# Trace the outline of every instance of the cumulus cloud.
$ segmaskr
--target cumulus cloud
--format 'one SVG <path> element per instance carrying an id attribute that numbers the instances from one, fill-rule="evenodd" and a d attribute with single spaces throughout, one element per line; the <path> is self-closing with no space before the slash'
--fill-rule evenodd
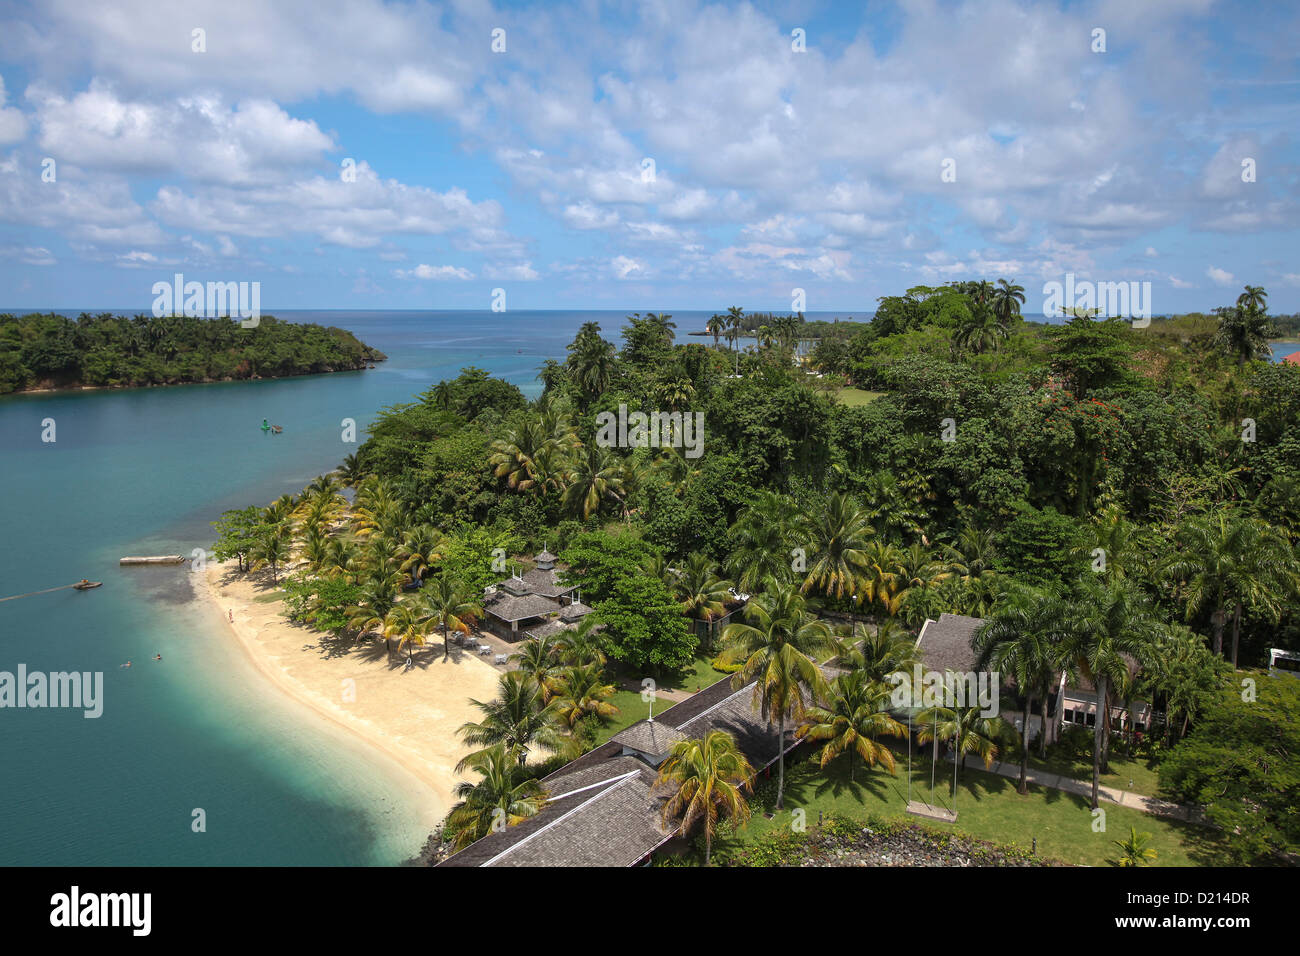
<path id="1" fill-rule="evenodd" d="M 1229 286 L 1235 284 L 1236 280 L 1232 273 L 1210 265 L 1206 270 L 1205 275 L 1215 283 L 1222 286 Z"/>
<path id="2" fill-rule="evenodd" d="M 412 270 L 394 270 L 394 276 L 401 279 L 440 280 L 469 280 L 474 278 L 473 274 L 465 268 L 448 265 L 435 266 L 426 264 L 419 264 Z"/>

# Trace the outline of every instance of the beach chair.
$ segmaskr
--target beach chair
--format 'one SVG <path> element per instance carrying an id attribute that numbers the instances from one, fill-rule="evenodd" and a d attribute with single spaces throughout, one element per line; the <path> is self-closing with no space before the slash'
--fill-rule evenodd
<path id="1" fill-rule="evenodd" d="M 492 649 L 491 645 L 485 643 L 479 645 L 479 652 L 480 656 L 485 656 L 491 653 Z"/>
<path id="2" fill-rule="evenodd" d="M 497 654 L 495 657 L 495 663 L 498 665 L 503 665 L 508 664 L 509 656 L 504 654 Z"/>

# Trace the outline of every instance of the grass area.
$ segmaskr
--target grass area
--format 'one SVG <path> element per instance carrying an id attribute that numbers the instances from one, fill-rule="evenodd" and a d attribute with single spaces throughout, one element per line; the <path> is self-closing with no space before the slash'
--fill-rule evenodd
<path id="1" fill-rule="evenodd" d="M 787 768 L 785 809 L 770 820 L 757 810 L 746 828 L 720 836 L 715 852 L 751 842 L 767 832 L 791 826 L 793 808 L 804 808 L 808 826 L 816 825 L 819 812 L 833 812 L 860 818 L 871 812 L 883 818 L 905 819 L 938 829 L 954 829 L 991 842 L 1029 849 L 1036 837 L 1038 854 L 1070 863 L 1102 866 L 1116 854 L 1112 841 L 1126 837 L 1130 826 L 1151 834 L 1151 847 L 1157 851 L 1156 866 L 1210 865 L 1221 861 L 1218 832 L 1104 803 L 1107 833 L 1094 832 L 1092 815 L 1086 798 L 1033 786 L 1025 797 L 1016 793 L 1016 782 L 993 774 L 967 769 L 954 800 L 950 795 L 952 765 L 940 763 L 936 791 L 931 795 L 929 763 L 913 764 L 912 798 L 955 810 L 959 813 L 956 824 L 942 824 L 905 813 L 908 792 L 906 763 L 900 761 L 896 777 L 881 769 L 866 771 L 859 763 L 854 783 L 849 781 L 846 761 L 838 760 L 823 772 L 809 759 Z M 774 782 L 761 782 L 758 803 L 776 791 Z"/>
<path id="2" fill-rule="evenodd" d="M 883 396 L 885 393 L 860 389 L 853 387 L 846 387 L 839 390 L 835 395 L 835 400 L 841 404 L 852 407 L 865 405 Z"/>
<path id="3" fill-rule="evenodd" d="M 1100 783 L 1104 786 L 1113 787 L 1151 797 L 1160 797 L 1158 783 L 1158 765 L 1142 757 L 1131 757 L 1116 753 L 1113 741 L 1109 762 L 1110 774 L 1101 774 Z M 1054 753 L 1050 747 L 1046 759 L 1040 761 L 1036 752 L 1030 753 L 1029 770 L 1059 774 L 1072 779 L 1092 783 L 1092 755 L 1078 756 Z M 1018 761 L 1019 757 L 1009 758 Z"/>
<path id="4" fill-rule="evenodd" d="M 618 689 L 610 700 L 619 710 L 619 714 L 602 727 L 596 736 L 597 745 L 603 743 L 623 729 L 649 716 L 649 703 L 641 700 L 640 691 Z M 695 693 L 731 675 L 714 670 L 708 657 L 697 657 L 690 668 L 680 675 L 663 679 L 662 686 Z M 673 705 L 673 701 L 659 699 L 653 704 L 657 715 Z"/>

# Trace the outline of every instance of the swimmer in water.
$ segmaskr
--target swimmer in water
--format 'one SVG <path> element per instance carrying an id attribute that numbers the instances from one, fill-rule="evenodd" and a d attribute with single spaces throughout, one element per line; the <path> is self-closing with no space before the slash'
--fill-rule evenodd
<path id="1" fill-rule="evenodd" d="M 156 661 L 162 661 L 162 657 L 160 654 L 156 654 L 154 658 L 152 658 Z"/>
<path id="2" fill-rule="evenodd" d="M 129 668 L 132 666 L 132 662 L 128 660 L 128 661 L 121 665 L 119 666 L 122 668 Z"/>

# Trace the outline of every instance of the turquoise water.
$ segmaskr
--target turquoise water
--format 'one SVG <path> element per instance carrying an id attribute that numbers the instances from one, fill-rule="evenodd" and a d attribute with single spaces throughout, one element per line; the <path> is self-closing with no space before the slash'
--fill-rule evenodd
<path id="1" fill-rule="evenodd" d="M 409 787 L 395 767 L 270 689 L 243 656 L 209 605 L 196 603 L 186 568 L 118 568 L 117 559 L 126 554 L 188 553 L 213 541 L 209 522 L 222 510 L 295 492 L 358 446 L 342 443 L 340 420 L 353 417 L 362 431 L 380 408 L 403 401 L 467 365 L 477 365 L 538 395 L 537 370 L 545 357 L 561 358 L 580 324 L 594 318 L 615 341 L 625 313 L 275 313 L 284 318 L 343 326 L 391 356 L 374 370 L 272 381 L 0 398 L 0 528 L 0 598 L 89 578 L 105 584 L 92 592 L 61 591 L 0 603 L 0 671 L 103 671 L 104 716 L 85 720 L 77 710 L 0 709 L 0 864 L 80 865 L 392 864 L 414 855 L 428 834 L 427 808 L 410 807 Z M 702 327 L 707 313 L 676 316 L 681 331 Z M 206 833 L 191 832 L 191 813 L 198 807 L 206 813 Z M 42 443 L 42 420 L 54 419 L 56 442 Z M 279 436 L 260 432 L 263 418 L 285 427 Z"/>

